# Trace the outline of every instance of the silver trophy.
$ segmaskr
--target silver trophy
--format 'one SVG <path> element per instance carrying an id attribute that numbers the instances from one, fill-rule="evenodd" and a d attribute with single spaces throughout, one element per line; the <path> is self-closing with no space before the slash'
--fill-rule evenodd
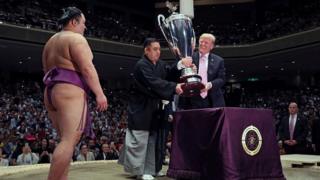
<path id="1" fill-rule="evenodd" d="M 166 6 L 168 7 L 171 14 L 167 19 L 162 14 L 158 15 L 158 24 L 162 32 L 162 33 L 169 45 L 169 48 L 177 60 L 187 57 L 192 57 L 193 52 L 195 45 L 196 40 L 194 31 L 192 26 L 192 22 L 190 18 L 183 14 L 179 14 L 175 12 L 178 6 L 173 4 L 167 1 Z M 183 83 L 182 88 L 184 91 L 183 96 L 192 96 L 199 95 L 201 90 L 205 87 L 201 82 L 202 78 L 194 72 L 192 68 L 184 68 L 180 77 L 180 82 Z"/>

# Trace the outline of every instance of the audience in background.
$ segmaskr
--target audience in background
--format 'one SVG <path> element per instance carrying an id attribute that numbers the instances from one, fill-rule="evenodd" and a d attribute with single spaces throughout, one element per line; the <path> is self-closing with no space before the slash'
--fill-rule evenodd
<path id="1" fill-rule="evenodd" d="M 27 142 L 32 151 L 37 156 L 39 163 L 50 163 L 52 153 L 59 139 L 48 118 L 47 113 L 44 108 L 42 100 L 43 96 L 41 88 L 41 82 L 30 80 L 22 80 L 17 82 L 13 81 L 5 83 L 0 82 L 0 147 L 5 155 L 1 159 L 7 159 L 11 165 L 15 165 L 20 164 L 23 160 L 21 155 L 17 163 L 19 154 L 23 154 L 22 150 Z M 109 104 L 109 108 L 107 112 L 100 113 L 93 111 L 95 106 L 93 103 L 89 104 L 93 118 L 93 128 L 96 135 L 96 139 L 89 139 L 83 136 L 79 144 L 88 144 L 87 149 L 93 154 L 93 158 L 99 154 L 102 144 L 107 144 L 113 154 L 112 159 L 117 158 L 119 149 L 122 145 L 125 133 L 127 116 L 126 108 L 125 91 L 108 91 Z M 74 157 L 77 157 L 80 153 L 79 146 L 75 151 Z M 28 149 L 24 148 L 25 152 Z"/>
<path id="2" fill-rule="evenodd" d="M 238 45 L 258 42 L 275 38 L 286 35 L 311 29 L 320 26 L 320 11 L 319 6 L 315 0 L 309 2 L 305 2 L 300 11 L 281 11 L 269 10 L 264 13 L 264 22 L 245 23 L 239 22 L 221 24 L 214 24 L 209 22 L 205 22 L 205 18 L 199 18 L 195 17 L 193 25 L 198 38 L 201 33 L 210 33 L 214 34 L 218 37 L 217 45 Z M 153 27 L 146 28 L 143 18 L 128 17 L 125 13 L 110 9 L 107 10 L 101 7 L 86 7 L 86 5 L 80 4 L 85 7 L 81 9 L 87 9 L 84 13 L 87 18 L 87 30 L 86 35 L 90 37 L 109 40 L 131 44 L 142 44 L 145 37 L 149 37 L 154 36 Z M 28 28 L 35 28 L 53 31 L 57 30 L 57 19 L 61 13 L 60 11 L 65 5 L 63 1 L 58 1 L 48 0 L 44 1 L 34 0 L 27 1 L 13 0 L 8 1 L 0 0 L 0 22 L 24 26 Z"/>
<path id="3" fill-rule="evenodd" d="M 79 161 L 94 161 L 95 159 L 93 152 L 92 152 L 88 150 L 88 146 L 85 144 L 81 144 L 80 147 L 80 151 L 79 155 L 78 155 L 76 160 Z"/>
<path id="4" fill-rule="evenodd" d="M 37 164 L 39 160 L 38 154 L 37 156 L 35 153 L 33 153 L 29 145 L 28 144 L 27 142 L 23 147 L 22 149 L 22 153 L 18 156 L 17 160 L 17 164 L 20 165 L 28 165 Z"/>

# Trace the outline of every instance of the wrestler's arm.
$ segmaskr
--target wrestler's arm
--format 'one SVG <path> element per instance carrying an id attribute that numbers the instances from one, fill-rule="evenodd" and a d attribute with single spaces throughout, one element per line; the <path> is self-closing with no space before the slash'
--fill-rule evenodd
<path id="1" fill-rule="evenodd" d="M 98 106 L 98 110 L 105 110 L 107 107 L 107 100 L 103 92 L 102 88 L 100 84 L 98 75 L 96 70 L 92 62 L 93 56 L 92 52 L 86 39 L 81 35 L 75 35 L 70 45 L 70 53 L 72 61 L 76 63 L 82 75 L 90 88 L 96 96 L 97 106 Z"/>

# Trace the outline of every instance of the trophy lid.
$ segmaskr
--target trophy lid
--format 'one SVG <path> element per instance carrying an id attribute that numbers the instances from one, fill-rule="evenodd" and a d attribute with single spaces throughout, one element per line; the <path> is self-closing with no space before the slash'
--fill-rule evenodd
<path id="1" fill-rule="evenodd" d="M 187 16 L 183 14 L 174 13 L 172 14 L 167 18 L 166 17 L 166 22 L 168 22 L 179 19 L 182 20 L 186 20 L 191 22 L 191 19 Z"/>

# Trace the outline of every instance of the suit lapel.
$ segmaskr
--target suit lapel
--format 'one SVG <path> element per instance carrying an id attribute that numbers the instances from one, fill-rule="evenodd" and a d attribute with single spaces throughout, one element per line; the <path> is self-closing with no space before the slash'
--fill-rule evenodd
<path id="1" fill-rule="evenodd" d="M 300 122 L 300 119 L 298 115 L 297 114 L 296 122 L 294 128 L 294 135 L 296 131 L 296 128 Z"/>
<path id="2" fill-rule="evenodd" d="M 214 59 L 212 54 L 210 53 L 209 52 L 208 61 L 208 66 L 207 73 L 208 81 L 210 81 L 209 78 L 210 80 L 210 75 L 212 75 L 212 72 L 210 72 L 214 69 L 212 68 L 214 65 Z"/>

